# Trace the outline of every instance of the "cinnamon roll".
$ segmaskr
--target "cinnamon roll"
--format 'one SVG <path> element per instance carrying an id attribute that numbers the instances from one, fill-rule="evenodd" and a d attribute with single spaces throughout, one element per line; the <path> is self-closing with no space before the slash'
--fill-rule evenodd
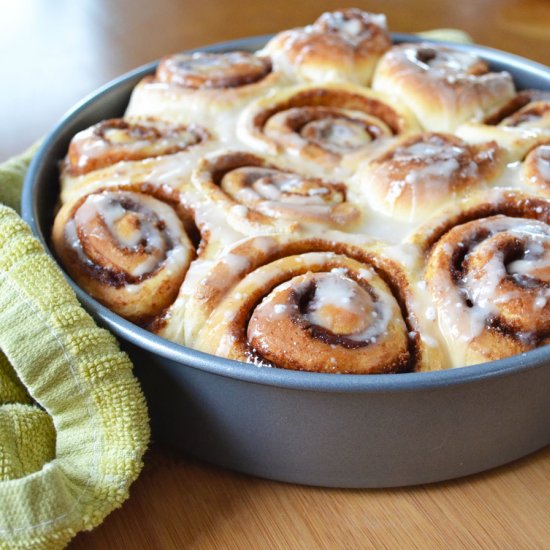
<path id="1" fill-rule="evenodd" d="M 52 242 L 57 256 L 73 280 L 94 298 L 125 318 L 143 326 L 148 326 L 174 301 L 191 262 L 195 255 L 195 247 L 192 241 L 192 219 L 175 192 L 162 191 L 150 185 L 144 184 L 96 191 L 62 207 L 55 219 L 52 234 Z"/>
<path id="2" fill-rule="evenodd" d="M 445 132 L 453 132 L 460 123 L 501 106 L 514 95 L 514 84 L 511 76 L 508 72 L 491 73 L 487 63 L 470 53 L 447 47 L 428 43 L 406 43 L 395 46 L 384 55 L 377 66 L 373 80 L 373 89 L 382 93 L 395 94 L 416 116 L 426 130 Z"/>
<path id="3" fill-rule="evenodd" d="M 357 223 L 360 217 L 360 211 L 347 201 L 347 189 L 345 184 L 325 181 L 315 177 L 307 176 L 282 168 L 259 156 L 246 152 L 233 151 L 220 153 L 200 160 L 190 180 L 199 194 L 224 211 L 226 218 L 233 227 L 244 234 L 279 231 L 286 232 L 296 230 L 302 227 L 320 227 L 345 229 Z"/>
<path id="4" fill-rule="evenodd" d="M 238 135 L 242 141 L 261 152 L 279 156 L 284 155 L 288 161 L 306 164 L 309 170 L 319 173 L 325 173 L 327 169 L 352 168 L 363 155 L 373 152 L 395 136 L 411 132 L 419 128 L 413 116 L 395 102 L 386 101 L 383 97 L 367 89 L 349 84 L 328 84 L 321 86 L 301 86 L 288 89 L 259 100 L 248 107 L 243 113 L 238 126 Z"/>
<path id="5" fill-rule="evenodd" d="M 78 133 L 72 138 L 66 160 L 66 169 L 70 175 L 80 175 L 123 161 L 143 160 L 147 158 L 168 155 L 186 150 L 205 141 L 210 137 L 207 130 L 197 125 L 175 125 L 149 117 L 141 120 L 109 119 L 96 124 L 89 128 Z"/>
<path id="6" fill-rule="evenodd" d="M 522 160 L 531 148 L 539 144 L 550 141 L 550 92 L 539 90 L 525 90 L 518 93 L 500 108 L 491 113 L 482 121 L 470 121 L 458 127 L 457 134 L 472 142 L 476 142 L 490 139 L 495 140 L 507 150 L 511 161 Z"/>
<path id="7" fill-rule="evenodd" d="M 360 169 L 356 178 L 361 193 L 375 210 L 400 220 L 417 221 L 423 219 L 443 204 L 495 178 L 504 167 L 504 155 L 495 142 L 491 142 L 473 146 L 450 134 L 434 133 L 422 133 L 401 139 L 381 155 L 369 161 Z"/>
<path id="8" fill-rule="evenodd" d="M 528 186 L 533 188 L 537 193 L 550 198 L 550 138 L 547 144 L 540 145 L 531 150 L 526 157 L 522 167 L 522 175 L 524 183 Z"/>
<path id="9" fill-rule="evenodd" d="M 550 342 L 550 211 L 550 201 L 516 192 L 501 192 L 495 192 L 485 201 L 471 199 L 448 213 L 445 220 L 438 220 L 424 235 L 422 242 L 428 254 L 425 280 L 434 300 L 440 328 L 447 341 L 454 366 L 464 366 L 511 356 Z"/>
<path id="10" fill-rule="evenodd" d="M 406 274 L 396 263 L 380 254 L 374 246 L 369 248 L 318 238 L 296 240 L 278 236 L 264 236 L 249 239 L 235 245 L 205 270 L 206 274 L 199 285 L 191 290 L 182 286 L 182 293 L 187 296 L 184 309 L 174 309 L 161 335 L 182 339 L 186 344 L 206 352 L 259 365 L 306 371 L 352 373 L 380 373 L 409 371 L 435 366 L 435 361 L 427 361 L 427 353 L 417 330 L 417 319 L 410 309 L 410 290 Z"/>
<path id="11" fill-rule="evenodd" d="M 273 71 L 270 58 L 246 52 L 208 53 L 199 52 L 191 54 L 177 54 L 166 57 L 160 62 L 155 75 L 142 80 L 134 90 L 125 116 L 154 116 L 178 124 L 204 124 L 216 130 L 216 134 L 223 139 L 231 139 L 233 135 L 232 123 L 233 119 L 247 102 L 281 85 L 285 80 L 281 74 Z"/>
<path id="12" fill-rule="evenodd" d="M 391 39 L 387 31 L 386 16 L 379 14 L 373 14 L 352 8 L 322 14 L 312 25 L 281 32 L 270 40 L 262 52 L 273 59 L 275 67 L 300 80 L 316 82 L 348 81 L 366 85 L 370 84 L 375 67 L 381 55 L 391 47 Z"/>
<path id="13" fill-rule="evenodd" d="M 138 183 L 144 181 L 161 186 L 166 185 L 179 189 L 187 180 L 195 161 L 216 145 L 211 133 L 200 125 L 177 125 L 150 117 L 142 119 L 111 119 L 100 122 L 76 134 L 71 141 L 67 155 L 62 166 L 61 183 L 61 198 L 63 202 L 70 202 L 78 197 L 100 188 Z"/>

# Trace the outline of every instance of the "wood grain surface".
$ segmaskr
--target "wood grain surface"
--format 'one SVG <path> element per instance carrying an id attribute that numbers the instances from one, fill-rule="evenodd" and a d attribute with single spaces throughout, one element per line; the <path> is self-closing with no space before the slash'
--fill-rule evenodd
<path id="1" fill-rule="evenodd" d="M 550 548 L 550 447 L 510 465 L 461 480 L 421 487 L 389 490 L 343 490 L 302 487 L 252 478 L 207 465 L 154 445 L 146 457 L 145 471 L 133 486 L 130 499 L 93 532 L 79 535 L 71 545 L 72 549 L 231 548 Z M 352 2 L 289 0 L 247 2 L 243 0 L 156 0 L 78 0 L 22 0 L 18 2 L 1 0 L 0 47 L 2 58 L 0 161 L 22 150 L 48 131 L 58 118 L 80 98 L 119 74 L 171 52 L 223 40 L 267 33 L 313 21 L 322 11 L 349 6 Z M 387 14 L 391 31 L 411 32 L 440 27 L 457 27 L 468 31 L 477 42 L 550 64 L 550 2 L 546 0 L 374 0 L 353 2 L 358 7 Z"/>

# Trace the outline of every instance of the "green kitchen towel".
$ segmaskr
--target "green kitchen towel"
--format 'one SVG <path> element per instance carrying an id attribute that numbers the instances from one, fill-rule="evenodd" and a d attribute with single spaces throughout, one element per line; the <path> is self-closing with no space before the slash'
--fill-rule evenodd
<path id="1" fill-rule="evenodd" d="M 111 334 L 97 326 L 80 305 L 56 264 L 47 254 L 26 225 L 12 208 L 18 208 L 22 180 L 34 148 L 0 167 L 0 210 L 0 548 L 62 548 L 79 531 L 94 528 L 128 497 L 129 487 L 142 469 L 142 458 L 149 440 L 149 425 L 145 399 L 132 372 L 132 365 Z"/>

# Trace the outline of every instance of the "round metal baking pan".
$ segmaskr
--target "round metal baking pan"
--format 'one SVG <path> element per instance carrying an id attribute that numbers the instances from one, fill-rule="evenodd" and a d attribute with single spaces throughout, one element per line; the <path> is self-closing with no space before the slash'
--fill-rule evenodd
<path id="1" fill-rule="evenodd" d="M 550 444 L 550 347 L 540 348 L 520 356 L 469 367 L 434 372 L 378 375 L 320 374 L 263 368 L 209 355 L 166 341 L 128 322 L 105 308 L 69 280 L 81 302 L 97 321 L 117 335 L 132 358 L 149 405 L 154 437 L 210 462 L 253 475 L 295 483 L 342 487 L 393 487 L 439 481 L 479 472 L 516 459 Z M 73 134 L 103 119 L 122 116 L 134 85 L 157 67 L 154 62 L 114 80 L 75 106 L 48 136 L 29 168 L 22 195 L 22 215 L 50 253 L 49 236 L 59 192 L 59 162 L 64 156 Z M 497 70 L 506 69 L 512 73 L 519 88 L 550 89 L 550 68 L 512 55 L 476 45 L 451 45 L 456 48 L 477 53 Z M 199 48 L 203 51 L 256 50 L 270 37 L 261 36 Z M 394 42 L 419 41 L 417 37 L 394 33 Z"/>

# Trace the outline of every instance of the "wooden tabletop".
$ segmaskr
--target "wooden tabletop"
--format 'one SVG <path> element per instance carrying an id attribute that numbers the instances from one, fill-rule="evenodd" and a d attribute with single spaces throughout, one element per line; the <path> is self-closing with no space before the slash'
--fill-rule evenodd
<path id="1" fill-rule="evenodd" d="M 550 548 L 550 447 L 513 464 L 469 478 L 422 487 L 388 490 L 340 490 L 302 487 L 256 479 L 207 465 L 154 445 L 146 457 L 145 471 L 133 486 L 130 499 L 93 532 L 79 535 L 70 548 L 96 548 L 395 548 Z M 76 2 L 28 0 L 5 6 L 0 21 L 0 48 L 2 59 L 0 161 L 20 151 L 47 132 L 64 111 L 89 92 L 119 74 L 171 52 L 233 38 L 267 33 L 312 22 L 322 11 L 349 6 L 351 2 L 290 0 L 247 2 L 243 0 L 115 0 L 80 0 Z M 391 31 L 411 32 L 440 27 L 459 27 L 470 33 L 477 42 L 550 64 L 550 3 L 546 0 L 374 0 L 354 2 L 357 7 L 387 14 Z"/>

